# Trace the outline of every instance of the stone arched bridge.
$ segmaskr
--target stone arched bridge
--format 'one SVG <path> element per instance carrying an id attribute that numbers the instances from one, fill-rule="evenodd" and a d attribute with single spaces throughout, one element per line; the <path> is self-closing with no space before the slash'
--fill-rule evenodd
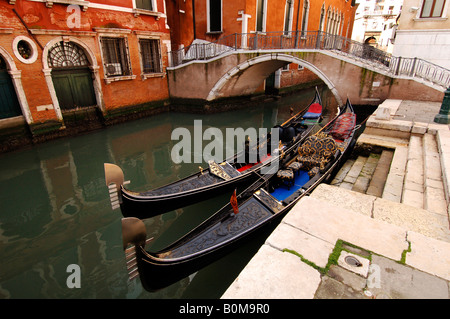
<path id="1" fill-rule="evenodd" d="M 172 67 L 167 68 L 171 98 L 213 101 L 223 98 L 249 95 L 256 91 L 270 74 L 285 65 L 293 62 L 303 66 L 316 74 L 331 90 L 340 105 L 349 97 L 353 104 L 378 104 L 387 99 L 401 99 L 433 101 L 442 101 L 445 89 L 450 85 L 450 71 L 421 59 L 394 57 L 384 52 L 345 38 L 320 32 L 294 33 L 288 34 L 284 33 L 248 34 L 236 34 L 223 38 L 220 43 L 205 43 L 193 44 L 188 48 L 175 52 L 171 52 Z"/>

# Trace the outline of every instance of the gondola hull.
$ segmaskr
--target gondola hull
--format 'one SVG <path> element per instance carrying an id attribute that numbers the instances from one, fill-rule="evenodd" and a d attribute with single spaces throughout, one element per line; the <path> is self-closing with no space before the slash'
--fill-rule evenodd
<path id="1" fill-rule="evenodd" d="M 123 173 L 118 166 L 111 164 L 105 164 L 105 178 L 113 200 L 113 208 L 120 207 L 123 217 L 136 217 L 142 219 L 153 217 L 179 208 L 188 206 L 236 189 L 243 189 L 259 177 L 263 168 L 279 163 L 280 159 L 279 155 L 269 154 L 263 161 L 242 167 L 238 170 L 236 166 L 231 166 L 237 164 L 237 154 L 232 160 L 217 164 L 227 168 L 231 178 L 227 179 L 221 179 L 211 173 L 211 169 L 207 168 L 200 172 L 194 174 L 175 182 L 151 191 L 138 193 L 127 190 L 124 185 Z M 296 124 L 296 133 L 286 142 L 283 157 L 295 150 L 298 146 L 314 129 L 320 120 L 322 103 L 319 93 L 316 88 L 316 95 L 307 108 L 284 123 L 280 127 Z M 110 170 L 116 171 L 120 177 L 110 178 Z M 307 123 L 303 123 L 298 120 L 308 113 Z"/>
<path id="2" fill-rule="evenodd" d="M 183 207 L 189 206 L 207 199 L 215 197 L 227 192 L 230 192 L 235 189 L 240 189 L 248 186 L 251 181 L 257 178 L 257 172 L 253 172 L 251 173 L 240 176 L 230 181 L 226 181 L 217 184 L 209 185 L 201 189 L 197 189 L 189 192 L 182 192 L 169 196 L 153 198 L 147 198 L 143 200 L 136 200 L 136 197 L 130 198 L 127 193 L 122 193 L 122 199 L 121 210 L 124 217 L 136 217 L 142 219 L 153 217 L 162 213 L 174 210 Z M 148 210 L 150 206 L 152 210 Z"/>
<path id="3" fill-rule="evenodd" d="M 347 138 L 343 141 L 342 148 L 336 149 L 331 160 L 316 174 L 310 178 L 297 189 L 295 187 L 290 190 L 290 195 L 282 199 L 275 197 L 277 190 L 270 193 L 270 184 L 274 181 L 278 182 L 278 174 L 269 174 L 255 183 L 238 195 L 236 199 L 239 204 L 237 215 L 235 212 L 232 201 L 178 241 L 162 250 L 155 253 L 146 252 L 145 245 L 136 244 L 136 260 L 141 281 L 145 289 L 151 291 L 158 290 L 176 282 L 215 261 L 239 247 L 265 229 L 275 227 L 302 197 L 310 193 L 320 184 L 340 168 L 353 148 L 355 139 L 354 127 Z M 278 185 L 276 189 L 283 189 L 284 185 Z M 347 107 L 353 111 L 349 102 Z M 291 156 L 293 161 L 300 160 Z"/>
<path id="4" fill-rule="evenodd" d="M 265 230 L 269 230 L 277 226 L 286 213 L 275 215 L 268 221 L 252 228 L 245 234 L 213 249 L 203 254 L 196 255 L 189 259 L 173 263 L 159 263 L 147 258 L 147 253 L 143 247 L 136 247 L 136 258 L 141 261 L 138 263 L 138 269 L 141 282 L 144 288 L 148 291 L 157 291 L 170 285 L 209 265 L 239 248 L 247 242 L 254 239 L 258 235 Z"/>

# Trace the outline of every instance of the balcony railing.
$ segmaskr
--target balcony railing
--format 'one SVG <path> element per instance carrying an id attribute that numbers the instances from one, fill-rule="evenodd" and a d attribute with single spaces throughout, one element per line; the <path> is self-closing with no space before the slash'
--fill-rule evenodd
<path id="1" fill-rule="evenodd" d="M 348 38 L 319 31 L 283 31 L 279 32 L 253 33 L 236 33 L 221 38 L 215 42 L 197 43 L 176 51 L 169 52 L 172 67 L 196 60 L 209 60 L 231 51 L 244 50 L 325 50 L 357 60 L 374 67 L 394 76 L 405 76 L 425 80 L 446 88 L 450 87 L 450 70 L 419 58 L 411 58 L 395 57 L 390 54 L 366 44 L 352 40 Z"/>

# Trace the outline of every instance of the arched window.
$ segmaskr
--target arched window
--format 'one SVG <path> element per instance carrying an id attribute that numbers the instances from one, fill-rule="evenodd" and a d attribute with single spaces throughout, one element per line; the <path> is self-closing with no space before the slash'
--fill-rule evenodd
<path id="1" fill-rule="evenodd" d="M 321 13 L 319 25 L 319 31 L 323 31 L 324 30 L 325 14 L 325 5 L 324 3 L 321 9 Z"/>
<path id="2" fill-rule="evenodd" d="M 288 35 L 290 30 L 291 32 L 292 30 L 293 10 L 294 1 L 292 0 L 286 0 L 285 13 L 285 23 L 284 27 L 285 35 Z"/>
<path id="3" fill-rule="evenodd" d="M 79 67 L 89 66 L 89 62 L 82 48 L 72 42 L 68 42 L 60 41 L 55 44 L 49 51 L 48 58 L 47 56 L 49 68 Z"/>
<path id="4" fill-rule="evenodd" d="M 308 25 L 309 7 L 309 1 L 307 0 L 305 0 L 304 3 L 302 21 L 302 27 L 301 31 L 302 37 L 305 37 L 306 35 Z"/>

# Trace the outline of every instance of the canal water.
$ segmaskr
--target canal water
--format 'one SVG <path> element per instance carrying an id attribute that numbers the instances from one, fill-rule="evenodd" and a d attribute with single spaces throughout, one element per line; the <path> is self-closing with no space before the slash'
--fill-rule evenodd
<path id="1" fill-rule="evenodd" d="M 209 127 L 218 127 L 224 132 L 226 128 L 272 127 L 283 122 L 290 117 L 290 107 L 296 112 L 307 106 L 315 93 L 312 89 L 274 101 L 262 102 L 260 106 L 221 113 L 204 115 L 181 113 L 167 113 L 118 125 L 77 137 L 58 139 L 26 149 L 0 155 L 0 298 L 122 298 L 126 299 L 183 298 L 219 298 L 263 243 L 269 233 L 265 233 L 207 267 L 167 288 L 151 293 L 144 290 L 138 280 L 129 281 L 122 247 L 120 210 L 111 208 L 108 191 L 104 178 L 104 162 L 115 163 L 123 169 L 126 179 L 131 181 L 127 188 L 139 191 L 153 188 L 176 180 L 199 170 L 199 166 L 207 167 L 206 163 L 188 163 L 174 164 L 171 158 L 171 149 L 178 141 L 171 141 L 171 132 L 178 127 L 184 127 L 193 132 L 194 120 L 202 120 L 203 130 Z M 225 204 L 230 199 L 230 193 L 212 199 L 145 220 L 148 236 L 156 238 L 147 249 L 162 248 L 197 225 Z M 326 118 L 336 113 L 336 101 L 328 89 L 324 86 L 321 90 Z M 71 264 L 79 267 L 80 288 L 72 287 L 74 273 Z M 204 147 L 210 141 L 204 141 Z"/>

